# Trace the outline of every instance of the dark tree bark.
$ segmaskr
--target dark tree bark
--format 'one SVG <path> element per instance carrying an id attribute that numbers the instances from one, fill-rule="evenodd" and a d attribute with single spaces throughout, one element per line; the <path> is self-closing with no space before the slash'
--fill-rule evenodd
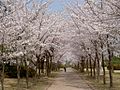
<path id="1" fill-rule="evenodd" d="M 52 71 L 52 56 L 50 56 L 50 75 Z"/>
<path id="2" fill-rule="evenodd" d="M 105 76 L 106 74 L 105 69 L 105 65 L 104 61 L 105 63 L 104 58 L 104 54 L 102 50 L 101 56 L 102 58 L 102 63 L 103 75 L 103 84 L 106 84 L 106 80 Z M 103 44 L 104 46 L 101 35 L 99 38 L 100 40 L 101 49 L 103 50 L 103 46 L 104 48 Z M 101 1 L 101 9 L 102 7 L 102 0 Z"/>
<path id="3" fill-rule="evenodd" d="M 98 56 L 99 55 L 96 56 L 97 62 L 97 79 L 99 83 L 100 80 L 100 62 Z"/>
<path id="4" fill-rule="evenodd" d="M 37 61 L 37 65 L 36 63 L 38 70 L 38 77 L 39 79 L 41 75 L 40 64 L 41 66 L 40 61 L 40 55 L 36 55 Z"/>
<path id="5" fill-rule="evenodd" d="M 112 57 L 110 49 L 110 46 L 108 40 L 107 41 L 107 48 L 109 61 L 108 63 L 109 69 L 109 75 L 110 83 L 110 87 L 113 87 L 113 82 L 112 69 Z M 107 36 L 107 40 L 109 38 L 108 34 Z"/>
<path id="6" fill-rule="evenodd" d="M 84 72 L 85 64 L 85 60 L 83 60 L 84 58 L 82 56 L 81 65 L 81 72 Z"/>
<path id="7" fill-rule="evenodd" d="M 36 64 L 35 71 L 35 75 L 34 79 L 35 85 L 37 82 L 37 78 L 38 80 L 37 75 L 38 75 L 37 72 L 38 67 L 37 66 L 37 62 Z"/>
<path id="8" fill-rule="evenodd" d="M 4 60 L 2 63 L 2 67 L 1 80 L 1 86 L 2 90 L 4 90 L 4 68 L 5 70 Z"/>
<path id="9" fill-rule="evenodd" d="M 39 79 L 41 75 L 41 69 L 40 66 L 41 68 L 41 63 L 39 57 L 38 60 L 38 67 Z"/>
<path id="10" fill-rule="evenodd" d="M 102 52 L 102 62 L 103 74 L 103 83 L 106 84 L 106 80 L 105 75 L 106 75 L 105 70 L 104 57 L 104 56 Z"/>
<path id="11" fill-rule="evenodd" d="M 94 41 L 95 53 L 95 57 L 97 64 L 97 79 L 99 83 L 100 77 L 100 63 L 98 55 L 98 48 L 97 41 Z"/>
<path id="12" fill-rule="evenodd" d="M 49 76 L 49 57 L 47 55 L 46 60 L 46 71 L 48 78 Z"/>
<path id="13" fill-rule="evenodd" d="M 93 62 L 93 68 L 94 78 L 96 78 L 96 58 Z"/>
<path id="14" fill-rule="evenodd" d="M 86 61 L 86 71 L 88 74 L 89 76 L 89 70 L 88 66 L 89 68 L 88 58 Z"/>
<path id="15" fill-rule="evenodd" d="M 42 59 L 41 62 L 41 73 L 44 73 L 44 59 Z"/>
<path id="16" fill-rule="evenodd" d="M 20 80 L 20 66 L 18 62 L 18 58 L 16 58 L 17 70 L 17 77 L 18 79 L 17 84 L 19 90 Z"/>
<path id="17" fill-rule="evenodd" d="M 89 56 L 89 62 L 90 70 L 90 74 L 91 78 L 93 75 L 92 72 L 93 74 L 92 70 L 93 72 L 92 67 L 92 61 L 90 53 Z"/>
<path id="18" fill-rule="evenodd" d="M 4 43 L 3 45 L 4 41 L 4 37 L 3 35 L 2 44 L 1 53 L 2 61 L 1 59 L 2 65 L 1 78 L 1 86 L 2 90 L 4 90 L 4 71 L 5 67 L 4 63 L 4 59 L 5 59 L 7 58 L 3 58 L 4 49 L 3 51 L 4 47 Z"/>
<path id="19" fill-rule="evenodd" d="M 103 84 L 106 84 L 106 80 L 105 75 L 106 75 L 105 70 L 105 66 L 104 59 L 104 55 L 102 51 L 102 63 L 103 75 Z M 102 40 L 101 43 L 101 48 L 103 51 L 103 45 Z M 101 38 L 99 39 L 101 40 Z"/>
<path id="20" fill-rule="evenodd" d="M 29 74 L 28 76 L 29 69 L 27 63 L 27 58 L 25 54 L 24 56 L 24 60 L 26 71 L 26 85 L 28 89 L 29 87 Z"/>

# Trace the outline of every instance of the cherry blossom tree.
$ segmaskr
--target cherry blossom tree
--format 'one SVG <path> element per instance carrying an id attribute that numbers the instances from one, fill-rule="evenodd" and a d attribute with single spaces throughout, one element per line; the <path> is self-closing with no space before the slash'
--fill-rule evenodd
<path id="1" fill-rule="evenodd" d="M 115 48 L 113 51 L 113 46 L 117 46 L 118 45 L 116 44 L 120 42 L 118 41 L 120 40 L 114 38 L 120 36 L 118 35 L 119 29 L 118 30 L 119 22 L 119 14 L 118 16 L 119 10 L 118 1 L 114 1 L 114 2 L 106 0 L 101 0 L 95 1 L 89 0 L 85 0 L 84 5 L 81 5 L 79 1 L 80 0 L 77 0 L 73 3 L 67 4 L 67 11 L 71 18 L 74 24 L 75 29 L 74 29 L 75 31 L 77 27 L 77 32 L 81 38 L 79 38 L 79 43 L 83 42 L 85 43 L 85 47 L 88 48 L 89 51 L 92 51 L 91 54 L 89 53 L 88 52 L 86 48 L 85 52 L 86 50 L 87 52 L 90 57 L 90 67 L 91 65 L 91 59 L 92 59 L 93 66 L 93 70 L 94 76 L 96 75 L 95 70 L 96 67 L 97 71 L 97 79 L 99 82 L 100 70 L 100 64 L 102 61 L 103 72 L 104 74 L 103 81 L 105 85 L 105 72 L 104 63 L 105 55 L 107 52 L 107 56 L 109 61 L 110 70 L 109 68 L 110 84 L 111 88 L 112 86 L 112 65 L 111 63 L 112 57 L 116 51 L 115 52 Z M 81 45 L 79 44 L 78 43 L 79 47 L 77 48 L 81 48 Z M 87 45 L 91 45 L 92 46 L 87 46 L 86 47 L 87 43 L 90 43 Z M 92 66 L 91 68 L 91 77 L 92 75 Z M 116 36 L 115 33 L 115 32 L 117 32 Z M 85 37 L 87 37 L 86 39 L 85 41 Z M 80 51 L 82 54 L 81 50 Z M 116 19 L 117 17 L 117 21 Z M 114 43 L 115 41 L 116 43 Z M 115 47 L 117 48 L 119 47 Z"/>

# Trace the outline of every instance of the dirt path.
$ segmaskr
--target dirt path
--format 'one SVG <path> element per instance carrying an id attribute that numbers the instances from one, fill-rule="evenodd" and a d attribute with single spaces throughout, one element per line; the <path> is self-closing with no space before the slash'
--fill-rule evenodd
<path id="1" fill-rule="evenodd" d="M 91 88 L 78 74 L 74 72 L 74 70 L 70 68 L 69 69 L 68 67 L 67 72 L 62 72 L 64 71 L 60 72 L 60 73 L 56 79 L 55 80 L 53 84 L 47 89 L 45 90 L 94 90 L 92 89 Z"/>

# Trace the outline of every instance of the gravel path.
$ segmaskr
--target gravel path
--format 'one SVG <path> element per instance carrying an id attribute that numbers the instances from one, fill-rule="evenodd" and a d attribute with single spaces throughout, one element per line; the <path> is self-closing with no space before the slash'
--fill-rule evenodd
<path id="1" fill-rule="evenodd" d="M 65 72 L 61 71 L 60 73 L 51 86 L 47 89 L 45 90 L 94 90 L 82 79 L 83 78 L 79 76 L 73 69 L 69 68 L 67 68 L 67 72 Z"/>

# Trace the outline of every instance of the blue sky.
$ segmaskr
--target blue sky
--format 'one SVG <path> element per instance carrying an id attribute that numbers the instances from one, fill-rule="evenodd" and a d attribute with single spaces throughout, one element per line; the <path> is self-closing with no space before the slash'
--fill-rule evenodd
<path id="1" fill-rule="evenodd" d="M 72 1 L 72 0 L 54 0 L 54 2 L 50 5 L 50 9 L 51 11 L 62 11 L 64 7 L 64 5 L 62 1 L 64 1 L 64 3 L 66 2 Z M 84 2 L 84 0 L 79 0 L 81 4 Z M 73 0 L 74 1 L 74 0 Z"/>
<path id="2" fill-rule="evenodd" d="M 76 1 L 74 0 L 53 0 L 53 2 L 50 6 L 50 8 L 49 6 L 50 11 L 62 11 L 64 8 L 64 4 L 69 2 L 70 1 Z M 84 1 L 85 0 L 77 0 L 82 4 Z M 36 1 L 40 2 L 38 1 L 43 1 L 43 2 L 48 0 L 36 0 Z"/>
<path id="3" fill-rule="evenodd" d="M 64 7 L 63 3 L 59 0 L 54 0 L 54 1 L 50 6 L 50 10 L 53 11 L 62 11 Z"/>

